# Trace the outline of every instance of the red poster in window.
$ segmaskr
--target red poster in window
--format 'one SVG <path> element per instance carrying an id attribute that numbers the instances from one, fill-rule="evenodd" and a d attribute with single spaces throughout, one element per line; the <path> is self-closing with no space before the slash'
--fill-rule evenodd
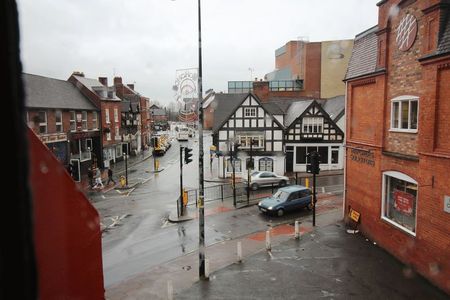
<path id="1" fill-rule="evenodd" d="M 413 208 L 415 197 L 415 196 L 405 192 L 398 190 L 394 190 L 393 194 L 394 200 L 394 208 L 398 211 L 404 214 L 412 216 L 413 212 Z"/>

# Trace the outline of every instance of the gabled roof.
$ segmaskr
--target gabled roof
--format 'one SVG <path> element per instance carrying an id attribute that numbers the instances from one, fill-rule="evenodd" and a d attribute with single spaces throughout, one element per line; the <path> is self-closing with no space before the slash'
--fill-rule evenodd
<path id="1" fill-rule="evenodd" d="M 289 127 L 310 105 L 315 101 L 313 100 L 306 100 L 302 101 L 298 101 L 294 103 L 291 104 L 286 115 L 285 120 L 284 118 L 285 127 Z"/>
<path id="2" fill-rule="evenodd" d="M 357 35 L 355 39 L 351 57 L 349 63 L 346 74 L 345 80 L 347 80 L 376 72 L 377 56 L 378 37 L 375 32 L 378 30 L 378 26 L 375 26 Z"/>
<path id="3" fill-rule="evenodd" d="M 28 74 L 24 73 L 22 77 L 24 82 L 26 97 L 25 99 L 26 107 L 31 108 L 69 109 L 72 110 L 98 110 L 95 106 L 76 89 L 70 82 L 62 80 L 36 75 Z"/>
<path id="4" fill-rule="evenodd" d="M 323 108 L 328 114 L 333 121 L 336 122 L 344 115 L 345 109 L 345 99 L 344 95 L 340 95 L 332 98 L 326 99 L 322 105 Z"/>
<path id="5" fill-rule="evenodd" d="M 217 107 L 214 111 L 214 117 L 213 132 L 216 132 L 231 115 L 237 108 L 245 99 L 250 93 L 240 94 L 233 94 L 219 93 L 215 95 L 215 99 L 217 102 Z"/>

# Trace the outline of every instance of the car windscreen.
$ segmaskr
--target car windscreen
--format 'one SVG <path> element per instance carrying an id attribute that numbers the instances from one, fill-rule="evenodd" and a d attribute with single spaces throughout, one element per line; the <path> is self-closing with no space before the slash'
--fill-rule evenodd
<path id="1" fill-rule="evenodd" d="M 257 171 L 253 171 L 251 174 L 251 176 L 256 176 L 261 172 Z"/>
<path id="2" fill-rule="evenodd" d="M 274 199 L 279 200 L 282 202 L 286 201 L 287 197 L 288 199 L 289 193 L 280 190 L 276 192 L 273 196 Z"/>

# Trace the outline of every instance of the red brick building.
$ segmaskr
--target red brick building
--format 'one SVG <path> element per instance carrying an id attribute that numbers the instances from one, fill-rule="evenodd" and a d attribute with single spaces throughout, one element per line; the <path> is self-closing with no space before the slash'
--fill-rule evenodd
<path id="1" fill-rule="evenodd" d="M 82 72 L 74 72 L 68 80 L 70 82 L 101 111 L 101 123 L 102 155 L 102 163 L 98 166 L 108 167 L 110 163 L 123 158 L 121 130 L 121 100 L 116 96 L 114 87 L 108 87 L 106 77 L 100 77 L 98 81 L 97 79 L 86 78 Z"/>
<path id="2" fill-rule="evenodd" d="M 101 157 L 102 150 L 100 136 L 100 111 L 71 84 L 67 81 L 29 74 L 23 74 L 26 92 L 27 124 L 36 133 L 39 138 L 52 152 L 62 164 L 67 166 L 70 162 L 74 167 L 73 171 L 74 179 L 78 181 L 87 174 L 88 168 L 97 165 L 97 159 Z"/>
<path id="3" fill-rule="evenodd" d="M 449 1 L 429 0 L 384 0 L 379 2 L 379 24 L 356 36 L 352 57 L 346 75 L 347 92 L 346 107 L 347 116 L 346 137 L 345 212 L 349 214 L 350 208 L 360 213 L 359 227 L 363 233 L 389 252 L 450 294 L 450 176 L 450 141 L 447 136 L 450 129 L 450 23 Z"/>

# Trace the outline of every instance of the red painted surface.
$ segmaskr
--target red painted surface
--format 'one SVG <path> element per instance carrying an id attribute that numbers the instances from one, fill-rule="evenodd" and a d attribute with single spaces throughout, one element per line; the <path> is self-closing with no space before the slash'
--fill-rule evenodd
<path id="1" fill-rule="evenodd" d="M 35 250 L 37 259 L 39 299 L 104 299 L 104 292 L 100 226 L 98 213 L 81 191 L 77 187 L 63 167 L 48 149 L 30 129 L 29 132 L 30 164 L 30 183 L 32 191 L 33 201 Z"/>

